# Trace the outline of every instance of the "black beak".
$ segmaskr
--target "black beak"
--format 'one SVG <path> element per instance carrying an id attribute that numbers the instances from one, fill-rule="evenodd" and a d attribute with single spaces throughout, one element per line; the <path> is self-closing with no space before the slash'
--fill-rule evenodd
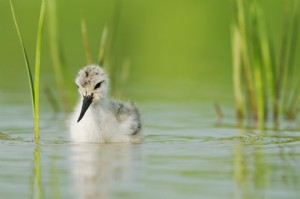
<path id="1" fill-rule="evenodd" d="M 93 96 L 92 95 L 90 96 L 84 96 L 83 98 L 83 102 L 81 112 L 77 122 L 79 122 L 83 117 L 85 113 L 89 107 L 93 100 Z"/>

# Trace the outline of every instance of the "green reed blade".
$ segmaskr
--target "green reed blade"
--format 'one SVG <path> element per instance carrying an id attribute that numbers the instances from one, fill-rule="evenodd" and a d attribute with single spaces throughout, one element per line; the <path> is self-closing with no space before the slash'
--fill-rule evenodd
<path id="1" fill-rule="evenodd" d="M 115 0 L 115 8 L 111 23 L 110 24 L 110 29 L 109 27 L 110 34 L 108 35 L 109 37 L 109 42 L 107 50 L 108 55 L 109 59 L 106 59 L 107 63 L 106 65 L 105 63 L 105 69 L 106 67 L 108 72 L 109 70 L 111 82 L 111 88 L 110 90 L 112 95 L 115 95 L 116 91 L 116 87 L 118 79 L 117 77 L 118 69 L 116 64 L 118 63 L 117 60 L 117 58 L 119 57 L 115 56 L 116 52 L 115 53 L 117 36 L 119 25 L 122 8 L 122 1 Z"/>
<path id="2" fill-rule="evenodd" d="M 286 64 L 288 44 L 289 20 L 288 14 L 289 16 L 288 9 L 287 10 L 283 22 L 283 32 L 281 40 L 281 46 L 279 56 L 278 64 L 277 69 L 278 67 L 278 72 L 276 82 L 275 98 L 274 117 L 273 115 L 274 119 L 278 123 L 279 118 L 278 118 L 282 111 L 282 104 L 280 103 L 282 99 L 283 94 L 283 85 L 285 84 L 286 78 L 286 70 L 287 66 Z M 288 8 L 288 4 L 287 7 Z"/>
<path id="3" fill-rule="evenodd" d="M 62 59 L 62 54 L 61 50 L 59 46 L 59 37 L 58 32 L 57 17 L 56 0 L 47 0 L 47 12 L 49 39 L 49 43 L 51 54 L 52 61 L 53 65 L 54 75 L 56 83 L 56 86 L 59 94 L 60 100 L 63 106 L 64 111 L 67 112 L 70 110 L 70 105 L 69 98 L 66 91 L 64 79 Z M 52 99 L 55 100 L 55 98 Z"/>
<path id="4" fill-rule="evenodd" d="M 241 35 L 241 50 L 242 64 L 244 69 L 247 92 L 249 98 L 250 106 L 249 108 L 252 112 L 254 119 L 257 120 L 257 105 L 255 99 L 253 78 L 249 54 L 249 49 L 247 35 L 247 27 L 245 15 L 245 5 L 244 1 L 240 0 L 236 0 L 237 10 L 238 27 L 239 27 Z"/>
<path id="5" fill-rule="evenodd" d="M 260 43 L 261 53 L 261 63 L 263 67 L 263 72 L 265 96 L 265 109 L 266 111 L 265 116 L 267 120 L 268 118 L 266 117 L 271 116 L 272 107 L 274 106 L 275 91 L 276 81 L 275 83 L 276 75 L 275 77 L 276 71 L 276 66 L 274 62 L 274 58 L 272 54 L 273 49 L 270 48 L 272 48 L 270 40 L 271 40 L 269 35 L 267 33 L 267 29 L 264 16 L 262 10 L 259 11 L 260 16 L 258 22 Z"/>
<path id="6" fill-rule="evenodd" d="M 261 32 L 260 22 L 258 22 L 263 20 L 262 14 L 260 9 L 256 2 L 254 1 L 251 5 L 251 10 L 250 14 L 251 22 L 251 36 L 250 40 L 252 44 L 253 63 L 254 73 L 254 77 L 256 96 L 257 107 L 259 128 L 264 130 L 265 125 L 266 109 L 267 111 L 266 104 L 267 99 L 266 92 L 265 76 L 264 78 L 265 71 L 261 46 L 262 40 L 264 38 L 261 38 L 259 33 Z"/>
<path id="7" fill-rule="evenodd" d="M 262 61 L 264 68 L 266 81 L 267 95 L 268 96 L 271 103 L 272 104 L 273 99 L 274 101 L 275 93 L 275 78 L 276 80 L 275 74 L 276 70 L 276 66 L 272 60 L 272 51 L 269 39 L 267 38 L 269 37 L 267 34 L 265 22 L 264 20 L 258 20 L 260 42 Z M 264 19 L 263 15 L 262 18 Z"/>
<path id="8" fill-rule="evenodd" d="M 257 112 L 257 117 L 259 129 L 264 129 L 265 125 L 265 94 L 264 90 L 263 73 L 261 62 L 260 58 L 258 56 L 260 55 L 255 55 L 254 60 L 254 72 L 255 86 L 256 94 Z"/>
<path id="9" fill-rule="evenodd" d="M 232 49 L 233 69 L 233 77 L 234 95 L 235 99 L 236 113 L 238 124 L 240 127 L 242 124 L 244 112 L 244 101 L 243 97 L 242 80 L 241 73 L 242 75 L 241 69 L 242 71 L 241 58 L 241 39 L 239 30 L 237 26 L 238 25 L 233 25 L 232 28 Z"/>
<path id="10" fill-rule="evenodd" d="M 81 18 L 81 31 L 83 39 L 83 44 L 85 51 L 86 61 L 87 65 L 91 64 L 92 62 L 91 52 L 90 49 L 89 44 L 87 31 L 86 22 L 84 15 L 82 13 Z"/>
<path id="11" fill-rule="evenodd" d="M 296 49 L 298 40 L 299 24 L 299 4 L 297 0 L 295 0 L 294 3 L 293 8 L 292 31 L 290 41 L 291 44 L 290 49 L 290 55 L 288 61 L 288 66 L 293 67 L 294 67 L 295 57 L 296 53 Z M 294 91 L 293 93 L 292 91 L 292 96 L 289 103 L 287 111 L 289 115 L 294 116 L 296 115 L 297 105 L 298 100 L 300 92 L 300 81 L 299 70 L 297 70 L 295 75 L 296 87 Z"/>
<path id="12" fill-rule="evenodd" d="M 34 86 L 35 96 L 34 94 L 35 100 L 35 124 L 34 137 L 35 143 L 38 143 L 39 141 L 39 97 L 40 77 L 40 69 L 41 55 L 42 37 L 44 25 L 45 13 L 46 3 L 45 5 L 45 0 L 42 0 L 40 12 L 38 27 L 37 36 L 36 46 L 35 63 L 35 73 Z"/>
<path id="13" fill-rule="evenodd" d="M 20 32 L 16 17 L 12 0 L 10 0 L 10 5 L 11 11 L 16 29 L 18 36 L 22 49 L 23 56 L 25 61 L 26 68 L 28 77 L 30 90 L 31 96 L 32 107 L 33 117 L 35 117 L 35 97 L 34 86 L 33 82 L 32 73 L 30 67 L 30 63 L 27 54 L 25 46 Z"/>
<path id="14" fill-rule="evenodd" d="M 294 27 L 294 22 L 298 19 L 294 19 L 294 14 L 295 8 L 293 4 L 295 1 L 291 0 L 293 3 L 289 3 L 285 13 L 285 17 L 287 22 L 287 41 L 286 50 L 285 71 L 285 79 L 282 90 L 283 92 L 282 96 L 283 100 L 282 101 L 283 109 L 285 114 L 288 115 L 289 110 L 287 105 L 289 104 L 293 88 L 294 78 L 295 80 L 294 71 L 294 63 L 293 65 L 294 60 L 295 50 L 297 40 L 293 41 L 293 40 L 298 38 L 294 36 L 295 32 Z"/>
<path id="15" fill-rule="evenodd" d="M 107 42 L 108 30 L 107 26 L 105 26 L 102 32 L 100 43 L 98 58 L 98 64 L 101 66 L 105 65 L 104 64 L 106 52 Z"/>

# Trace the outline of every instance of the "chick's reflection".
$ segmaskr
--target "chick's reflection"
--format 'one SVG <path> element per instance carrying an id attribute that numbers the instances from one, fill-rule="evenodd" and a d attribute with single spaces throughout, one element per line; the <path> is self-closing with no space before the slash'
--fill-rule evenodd
<path id="1" fill-rule="evenodd" d="M 71 163 L 71 167 L 74 180 L 74 196 L 81 199 L 86 198 L 91 199 L 102 198 L 100 199 L 108 198 L 114 182 L 118 182 L 123 179 L 130 173 L 130 168 L 132 167 L 131 156 L 131 150 L 132 145 L 128 144 L 109 144 L 105 145 L 93 144 L 83 144 L 79 145 L 74 145 L 72 148 Z"/>

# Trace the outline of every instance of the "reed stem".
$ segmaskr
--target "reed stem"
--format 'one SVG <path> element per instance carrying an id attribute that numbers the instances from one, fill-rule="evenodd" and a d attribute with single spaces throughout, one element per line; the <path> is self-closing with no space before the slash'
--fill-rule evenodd
<path id="1" fill-rule="evenodd" d="M 279 56 L 279 61 L 275 59 L 273 47 L 270 37 L 267 33 L 267 29 L 262 9 L 256 0 L 242 1 L 244 0 L 234 0 L 235 9 L 234 26 L 232 41 L 233 53 L 233 71 L 234 93 L 236 104 L 237 119 L 241 118 L 241 97 L 243 93 L 243 88 L 241 85 L 245 84 L 246 88 L 245 101 L 249 102 L 247 109 L 251 111 L 246 115 L 249 117 L 253 116 L 254 120 L 258 122 L 259 128 L 263 130 L 265 128 L 268 117 L 272 110 L 274 128 L 279 128 L 279 119 L 283 108 L 288 111 L 290 115 L 295 115 L 296 105 L 300 91 L 300 75 L 296 74 L 294 66 L 298 31 L 299 15 L 298 1 L 294 0 L 288 3 L 283 26 L 283 34 L 281 40 L 281 46 Z M 242 64 L 245 79 L 241 78 L 239 62 Z M 297 82 L 296 86 L 293 85 Z"/>
<path id="2" fill-rule="evenodd" d="M 83 40 L 83 44 L 85 51 L 86 60 L 86 64 L 88 65 L 92 63 L 92 59 L 89 43 L 87 31 L 86 22 L 85 16 L 82 13 L 81 20 L 81 29 Z"/>
<path id="3" fill-rule="evenodd" d="M 244 104 L 242 84 L 242 80 L 241 73 L 242 75 L 241 54 L 241 42 L 240 33 L 238 27 L 235 25 L 233 25 L 232 32 L 232 39 L 233 43 L 232 44 L 233 74 L 233 82 L 234 90 L 236 113 L 237 120 L 238 126 L 241 126 L 242 124 L 243 119 L 244 115 Z"/>
<path id="4" fill-rule="evenodd" d="M 44 24 L 45 12 L 45 0 L 42 0 L 41 4 L 39 20 L 37 34 L 36 48 L 35 57 L 35 69 L 34 80 L 33 82 L 32 74 L 30 69 L 30 65 L 29 61 L 25 47 L 19 28 L 15 15 L 14 7 L 12 1 L 10 0 L 11 11 L 13 16 L 14 22 L 20 42 L 21 45 L 24 58 L 28 76 L 30 88 L 32 107 L 34 122 L 34 141 L 37 145 L 39 142 L 39 93 L 40 73 L 41 51 L 42 40 L 42 36 Z"/>
<path id="5" fill-rule="evenodd" d="M 35 120 L 34 136 L 34 140 L 37 145 L 39 141 L 39 101 L 40 79 L 41 53 L 42 41 L 42 37 L 44 25 L 45 13 L 46 3 L 45 5 L 45 0 L 42 0 L 41 8 L 40 13 L 39 21 L 38 25 L 37 40 L 36 45 L 35 64 L 35 73 L 34 86 L 35 96 L 34 94 L 35 102 L 35 116 L 34 120 Z"/>

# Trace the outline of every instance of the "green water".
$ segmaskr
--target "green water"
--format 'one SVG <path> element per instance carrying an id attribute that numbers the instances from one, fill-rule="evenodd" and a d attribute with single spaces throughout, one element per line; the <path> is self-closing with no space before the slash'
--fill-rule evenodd
<path id="1" fill-rule="evenodd" d="M 121 98 L 135 100 L 142 112 L 144 141 L 140 144 L 77 144 L 70 142 L 66 125 L 68 114 L 54 112 L 43 91 L 41 98 L 40 146 L 33 143 L 33 124 L 29 91 L 24 63 L 9 9 L 8 1 L 1 1 L 0 12 L 0 55 L 1 59 L 0 100 L 0 198 L 153 198 L 244 198 L 299 198 L 300 132 L 298 123 L 284 124 L 281 131 L 267 131 L 263 134 L 259 131 L 235 128 L 235 124 L 231 80 L 230 27 L 231 4 L 227 1 L 195 1 L 149 1 L 129 0 L 123 2 L 120 22 L 115 47 L 114 62 L 119 68 L 128 59 L 130 63 L 130 72 L 128 82 L 116 85 L 122 90 Z M 72 1 L 72 5 L 67 0 L 58 2 L 60 30 L 65 63 L 71 77 L 75 77 L 77 70 L 84 65 L 85 61 L 80 32 L 80 7 L 86 12 L 92 54 L 96 59 L 101 31 L 105 23 L 111 19 L 115 6 L 114 1 Z M 14 1 L 21 30 L 33 64 L 37 20 L 39 11 L 39 1 Z M 49 52 L 47 28 L 45 30 L 42 60 L 42 87 L 48 87 L 57 96 Z M 262 1 L 268 18 L 275 38 L 279 36 L 283 1 Z M 221 122 L 217 119 L 214 107 L 214 101 L 219 103 L 225 116 Z M 76 96 L 75 84 L 70 93 Z"/>

